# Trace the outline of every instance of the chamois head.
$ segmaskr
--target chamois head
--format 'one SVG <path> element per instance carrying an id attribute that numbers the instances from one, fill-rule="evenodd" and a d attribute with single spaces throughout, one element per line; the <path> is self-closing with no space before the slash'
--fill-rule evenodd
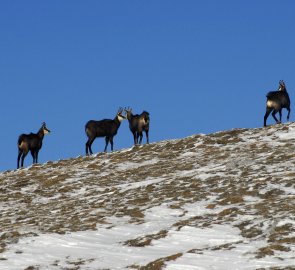
<path id="1" fill-rule="evenodd" d="M 127 119 L 129 119 L 132 113 L 132 108 L 128 107 L 128 108 L 125 107 L 124 109 Z"/>
<path id="2" fill-rule="evenodd" d="M 282 80 L 279 81 L 279 86 L 278 91 L 286 91 L 286 87 L 284 81 Z"/>
<path id="3" fill-rule="evenodd" d="M 119 122 L 124 121 L 122 120 L 126 119 L 126 116 L 123 115 L 123 108 L 119 108 L 119 109 L 116 116 L 118 118 Z"/>
<path id="4" fill-rule="evenodd" d="M 44 135 L 48 134 L 49 132 L 50 134 L 50 130 L 46 127 L 46 123 L 44 122 L 43 122 L 41 127 L 41 131 L 42 130 Z"/>

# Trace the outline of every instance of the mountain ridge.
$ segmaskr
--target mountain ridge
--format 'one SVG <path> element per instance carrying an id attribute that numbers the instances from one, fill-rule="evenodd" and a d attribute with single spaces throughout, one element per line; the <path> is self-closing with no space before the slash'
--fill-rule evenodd
<path id="1" fill-rule="evenodd" d="M 236 269 L 238 263 L 242 265 L 237 269 L 294 269 L 295 247 L 295 207 L 294 200 L 295 192 L 294 177 L 295 123 L 253 129 L 234 129 L 206 135 L 194 135 L 181 139 L 170 140 L 124 149 L 111 153 L 101 153 L 88 157 L 81 157 L 35 165 L 19 170 L 0 173 L 0 185 L 1 193 L 0 208 L 2 213 L 0 220 L 2 231 L 0 235 L 0 269 L 70 269 L 189 269 L 195 269 L 206 269 L 206 264 L 219 269 Z M 104 246 L 101 252 L 109 248 L 119 251 L 126 261 L 116 257 L 111 251 L 100 257 L 93 254 L 89 257 L 82 252 L 81 258 L 73 256 L 70 250 L 68 254 L 57 255 L 52 251 L 52 261 L 35 261 L 25 251 L 41 239 L 50 235 L 57 235 L 55 240 L 92 231 L 101 236 L 101 231 L 112 236 L 107 240 L 115 243 Z M 128 236 L 116 235 L 121 241 L 115 241 L 112 237 L 116 230 L 122 230 Z M 72 256 L 75 263 L 69 263 L 68 257 Z M 83 237 L 82 246 L 88 242 Z M 215 257 L 216 263 L 209 259 Z M 101 243 L 99 237 L 96 243 Z M 38 248 L 45 248 L 42 244 Z M 172 248 L 171 243 L 177 246 Z"/>

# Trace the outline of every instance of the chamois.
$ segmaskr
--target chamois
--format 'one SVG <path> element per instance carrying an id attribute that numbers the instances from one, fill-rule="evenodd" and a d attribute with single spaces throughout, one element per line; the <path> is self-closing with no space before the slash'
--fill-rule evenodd
<path id="1" fill-rule="evenodd" d="M 272 112 L 272 115 L 276 122 L 277 123 L 281 123 L 282 117 L 282 109 L 285 108 L 288 110 L 287 121 L 289 121 L 290 113 L 290 100 L 285 84 L 283 80 L 279 80 L 279 87 L 277 91 L 273 91 L 269 92 L 266 96 L 267 97 L 266 108 L 266 112 L 264 116 L 264 126 L 266 126 L 266 121 L 270 113 Z M 279 112 L 280 120 L 277 119 L 276 114 L 278 112 Z"/>
<path id="2" fill-rule="evenodd" d="M 105 119 L 97 121 L 95 120 L 89 120 L 85 126 L 85 130 L 86 134 L 88 137 L 88 139 L 86 143 L 86 155 L 93 154 L 91 147 L 92 144 L 94 140 L 98 137 L 105 137 L 105 142 L 106 142 L 104 150 L 104 152 L 107 152 L 107 148 L 109 141 L 111 145 L 111 151 L 113 151 L 113 137 L 116 135 L 121 123 L 126 117 L 122 114 L 123 110 L 124 109 L 120 108 L 114 119 Z"/>
<path id="3" fill-rule="evenodd" d="M 43 122 L 41 127 L 39 130 L 36 134 L 32 133 L 28 134 L 21 134 L 18 139 L 18 151 L 17 168 L 19 168 L 19 163 L 21 158 L 21 166 L 22 168 L 24 164 L 24 160 L 29 151 L 30 151 L 33 158 L 33 164 L 38 163 L 38 153 L 42 146 L 42 142 L 45 134 L 51 133 L 49 132 L 51 131 L 47 128 L 45 123 Z"/>
<path id="4" fill-rule="evenodd" d="M 134 115 L 132 113 L 132 109 L 130 108 L 125 108 L 126 115 L 129 122 L 129 127 L 131 132 L 132 132 L 134 139 L 134 145 L 141 144 L 142 142 L 143 132 L 145 130 L 147 143 L 149 143 L 149 126 L 150 120 L 149 113 L 145 111 L 143 111 L 139 116 L 138 114 Z M 139 143 L 138 141 L 139 138 Z"/>

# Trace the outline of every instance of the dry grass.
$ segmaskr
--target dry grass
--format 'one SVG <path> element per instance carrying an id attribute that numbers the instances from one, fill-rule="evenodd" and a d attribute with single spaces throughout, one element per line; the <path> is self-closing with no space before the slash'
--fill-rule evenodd
<path id="1" fill-rule="evenodd" d="M 140 237 L 135 239 L 131 239 L 125 242 L 124 244 L 129 246 L 136 247 L 142 247 L 150 245 L 153 240 L 157 240 L 163 238 L 164 238 L 167 236 L 168 232 L 164 230 L 163 230 L 155 234 L 147 235 L 143 237 Z"/>
<path id="2" fill-rule="evenodd" d="M 182 253 L 178 253 L 165 257 L 166 258 L 161 258 L 150 263 L 145 266 L 142 266 L 136 269 L 143 270 L 160 270 L 164 267 L 166 262 L 170 261 L 175 260 L 183 255 Z"/>

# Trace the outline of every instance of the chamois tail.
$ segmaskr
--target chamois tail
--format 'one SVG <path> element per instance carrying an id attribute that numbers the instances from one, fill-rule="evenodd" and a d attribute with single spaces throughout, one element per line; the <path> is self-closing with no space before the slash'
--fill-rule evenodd
<path id="1" fill-rule="evenodd" d="M 146 124 L 149 124 L 150 120 L 149 113 L 145 111 L 144 112 L 144 119 Z"/>
<path id="2" fill-rule="evenodd" d="M 21 146 L 24 140 L 24 136 L 22 135 L 20 135 L 18 139 L 18 147 L 22 147 Z"/>

